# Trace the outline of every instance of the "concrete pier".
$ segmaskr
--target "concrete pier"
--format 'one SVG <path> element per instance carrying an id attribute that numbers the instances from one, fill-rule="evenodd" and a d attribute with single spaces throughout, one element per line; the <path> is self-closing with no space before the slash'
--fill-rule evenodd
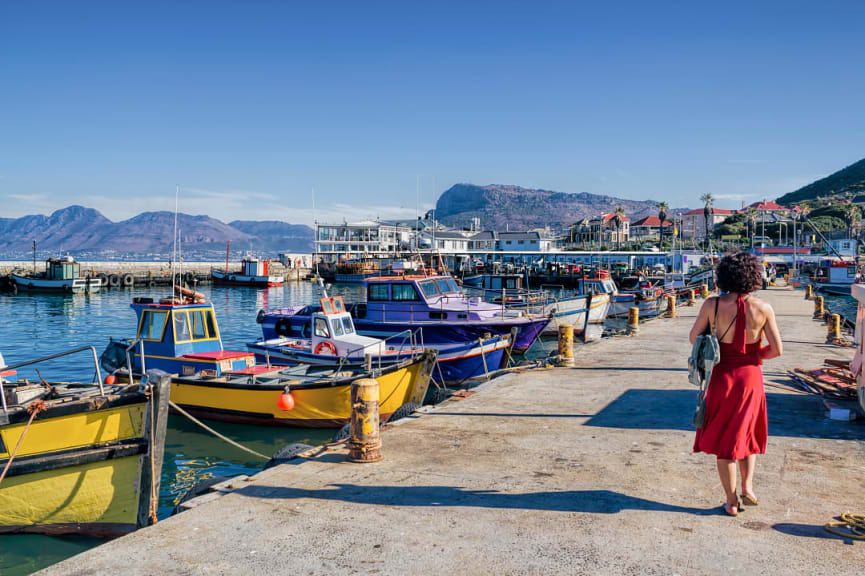
<path id="1" fill-rule="evenodd" d="M 691 453 L 694 433 L 690 424 L 697 392 L 686 380 L 687 333 L 699 307 L 681 308 L 677 318 L 655 320 L 642 325 L 638 336 L 610 339 L 577 348 L 574 367 L 515 373 L 492 381 L 464 400 L 453 399 L 427 414 L 390 427 L 382 433 L 385 457 L 381 463 L 360 465 L 345 462 L 345 450 L 331 451 L 266 470 L 234 492 L 211 500 L 158 524 L 89 551 L 45 570 L 44 574 L 670 574 L 861 574 L 865 563 L 865 542 L 844 541 L 825 532 L 821 526 L 844 511 L 865 513 L 865 424 L 827 420 L 821 399 L 779 388 L 788 368 L 820 366 L 825 358 L 850 359 L 853 350 L 826 344 L 826 327 L 812 318 L 811 304 L 798 292 L 781 288 L 759 293 L 775 306 L 786 354 L 765 364 L 770 431 L 767 455 L 758 458 L 755 489 L 761 504 L 731 519 L 721 512 L 723 497 L 712 456 Z"/>

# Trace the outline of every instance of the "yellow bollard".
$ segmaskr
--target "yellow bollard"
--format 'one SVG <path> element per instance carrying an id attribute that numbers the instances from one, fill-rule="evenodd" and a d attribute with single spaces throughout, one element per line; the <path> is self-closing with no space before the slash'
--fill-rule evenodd
<path id="1" fill-rule="evenodd" d="M 701 287 L 701 297 L 704 298 L 708 298 L 709 296 L 709 292 L 708 285 L 706 284 L 702 284 Z"/>
<path id="2" fill-rule="evenodd" d="M 813 294 L 813 287 L 811 284 L 807 284 L 805 290 L 805 298 L 806 300 L 810 300 L 812 298 Z"/>
<path id="3" fill-rule="evenodd" d="M 366 378 L 352 382 L 350 394 L 351 410 L 351 433 L 348 460 L 354 462 L 361 463 L 376 462 L 382 460 L 381 449 L 381 442 L 379 426 L 379 385 L 377 380 Z"/>
<path id="4" fill-rule="evenodd" d="M 687 306 L 691 307 L 695 306 L 696 302 L 696 294 L 694 289 L 689 289 L 688 291 L 688 295 Z"/>
<path id="5" fill-rule="evenodd" d="M 841 341 L 841 326 L 840 315 L 836 313 L 832 313 L 830 318 L 830 322 L 828 326 L 828 340 L 833 341 Z"/>
<path id="6" fill-rule="evenodd" d="M 817 295 L 814 300 L 814 318 L 822 318 L 824 314 L 824 305 L 823 307 L 824 301 L 823 296 Z"/>
<path id="7" fill-rule="evenodd" d="M 558 364 L 561 366 L 573 366 L 574 362 L 573 353 L 573 326 L 568 324 L 558 326 L 558 351 L 559 359 Z"/>
<path id="8" fill-rule="evenodd" d="M 667 305 L 667 317 L 677 317 L 676 305 L 677 303 L 676 294 L 666 295 Z"/>
<path id="9" fill-rule="evenodd" d="M 628 328 L 629 332 L 633 333 L 637 333 L 639 330 L 639 308 L 635 306 L 629 308 L 628 324 Z"/>

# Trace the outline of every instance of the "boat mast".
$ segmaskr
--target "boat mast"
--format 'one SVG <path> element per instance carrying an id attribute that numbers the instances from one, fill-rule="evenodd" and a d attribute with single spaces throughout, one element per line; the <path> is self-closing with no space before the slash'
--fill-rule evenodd
<path id="1" fill-rule="evenodd" d="M 172 297 L 176 288 L 175 268 L 177 256 L 177 222 L 179 190 L 179 186 L 176 186 L 175 205 L 174 223 L 173 242 L 171 265 L 172 285 Z"/>

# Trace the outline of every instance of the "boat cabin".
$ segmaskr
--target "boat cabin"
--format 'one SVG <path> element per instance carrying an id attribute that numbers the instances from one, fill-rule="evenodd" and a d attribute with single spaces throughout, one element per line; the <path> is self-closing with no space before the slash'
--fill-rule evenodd
<path id="1" fill-rule="evenodd" d="M 252 368 L 254 364 L 254 353 L 226 351 L 223 347 L 212 304 L 200 302 L 189 304 L 156 303 L 150 298 L 135 298 L 131 306 L 138 318 L 135 341 L 140 340 L 143 346 L 145 369 L 157 368 L 173 374 L 190 375 L 203 371 L 212 372 L 215 377 L 227 372 Z M 133 352 L 133 370 L 141 370 L 140 346 L 136 346 Z"/>
<path id="2" fill-rule="evenodd" d="M 847 285 L 851 285 L 857 281 L 858 277 L 858 269 L 854 262 L 838 260 L 832 261 L 822 261 L 814 275 L 814 283 L 821 283 Z"/>
<path id="3" fill-rule="evenodd" d="M 597 273 L 591 276 L 586 276 L 577 280 L 577 290 L 579 294 L 587 294 L 591 293 L 602 294 L 606 293 L 611 294 L 618 294 L 618 289 L 614 281 L 607 270 L 598 270 Z"/>
<path id="4" fill-rule="evenodd" d="M 64 259 L 49 258 L 46 262 L 46 270 L 44 278 L 48 280 L 72 280 L 80 277 L 80 264 L 74 261 L 70 256 Z"/>
<path id="5" fill-rule="evenodd" d="M 246 258 L 242 260 L 242 269 L 241 274 L 247 276 L 268 276 L 269 262 L 268 260 L 259 260 L 255 258 Z"/>
<path id="6" fill-rule="evenodd" d="M 351 315 L 346 311 L 342 297 L 320 298 L 321 311 L 313 314 L 311 318 L 312 329 L 311 342 L 311 350 L 316 354 L 325 354 L 337 356 L 345 356 L 383 353 L 383 340 L 358 335 L 355 330 Z"/>

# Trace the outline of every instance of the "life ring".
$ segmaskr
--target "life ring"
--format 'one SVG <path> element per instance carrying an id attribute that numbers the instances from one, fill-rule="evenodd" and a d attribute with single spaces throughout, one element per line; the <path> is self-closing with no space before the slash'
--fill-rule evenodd
<path id="1" fill-rule="evenodd" d="M 291 331 L 291 325 L 288 319 L 282 318 L 276 322 L 275 327 L 275 331 L 277 335 L 282 336 L 286 336 L 290 335 Z"/>
<path id="2" fill-rule="evenodd" d="M 337 351 L 335 345 L 329 341 L 320 341 L 314 349 L 314 353 L 318 355 L 323 353 L 325 349 L 329 350 L 328 355 L 337 356 Z"/>

